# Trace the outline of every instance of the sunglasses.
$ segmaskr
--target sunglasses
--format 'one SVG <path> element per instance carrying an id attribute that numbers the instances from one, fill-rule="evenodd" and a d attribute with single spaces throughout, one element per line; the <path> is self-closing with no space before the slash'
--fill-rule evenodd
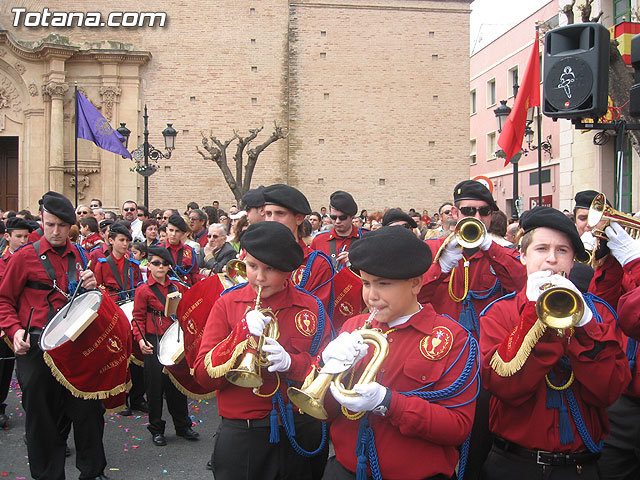
<path id="1" fill-rule="evenodd" d="M 446 210 L 441 213 L 443 214 L 450 215 L 452 211 L 450 210 Z"/>
<path id="2" fill-rule="evenodd" d="M 150 264 L 156 267 L 165 266 L 165 267 L 170 265 L 170 263 L 163 261 L 151 261 Z"/>
<path id="3" fill-rule="evenodd" d="M 460 212 L 465 216 L 475 216 L 476 212 L 479 212 L 481 216 L 487 216 L 491 215 L 493 209 L 489 206 L 485 206 L 477 208 L 478 207 L 470 207 L 459 207 Z"/>
<path id="4" fill-rule="evenodd" d="M 93 204 L 89 206 L 91 207 L 89 208 L 100 208 L 100 206 L 96 204 L 95 205 Z"/>
<path id="5" fill-rule="evenodd" d="M 338 219 L 341 221 L 345 221 L 347 219 L 348 215 L 344 215 L 345 214 L 341 215 L 330 215 L 330 218 L 334 221 Z"/>
<path id="6" fill-rule="evenodd" d="M 220 235 L 210 234 L 207 235 L 208 238 L 212 238 L 216 239 L 220 237 Z"/>
<path id="7" fill-rule="evenodd" d="M 79 214 L 83 214 L 85 215 L 89 214 L 89 211 L 80 211 L 76 212 Z"/>
<path id="8" fill-rule="evenodd" d="M 132 207 L 130 208 L 123 208 L 123 211 L 129 212 L 133 212 L 136 211 L 136 208 Z"/>
<path id="9" fill-rule="evenodd" d="M 137 216 L 139 217 L 143 217 L 144 215 L 144 213 L 138 213 Z"/>

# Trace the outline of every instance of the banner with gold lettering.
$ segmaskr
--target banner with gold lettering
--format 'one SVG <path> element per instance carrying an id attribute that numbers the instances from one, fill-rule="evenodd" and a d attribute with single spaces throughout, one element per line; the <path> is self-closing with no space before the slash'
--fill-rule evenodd
<path id="1" fill-rule="evenodd" d="M 106 399 L 117 396 L 127 390 L 129 381 L 128 361 L 132 351 L 131 327 L 125 314 L 108 295 L 103 295 L 96 317 L 86 329 L 74 340 L 70 340 L 44 353 L 44 359 L 52 371 L 55 378 L 76 397 L 87 399 Z"/>
<path id="2" fill-rule="evenodd" d="M 352 271 L 348 268 L 342 268 L 334 277 L 334 286 L 335 298 L 333 319 L 333 326 L 337 333 L 345 321 L 355 315 L 362 313 L 365 307 L 362 297 L 362 290 L 363 284 L 360 278 Z"/>

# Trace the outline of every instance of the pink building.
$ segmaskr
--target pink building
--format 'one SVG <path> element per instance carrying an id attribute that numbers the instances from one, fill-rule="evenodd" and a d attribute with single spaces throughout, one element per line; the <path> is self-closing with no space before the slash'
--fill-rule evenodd
<path id="1" fill-rule="evenodd" d="M 496 156 L 498 135 L 496 117 L 494 111 L 500 105 L 500 100 L 506 100 L 509 107 L 513 107 L 514 95 L 514 85 L 519 85 L 524 74 L 535 36 L 535 26 L 545 22 L 551 27 L 558 26 L 558 0 L 552 0 L 543 7 L 470 57 L 470 177 L 486 176 L 493 185 L 493 195 L 499 206 L 508 216 L 512 217 L 513 181 L 513 164 L 504 166 L 504 159 Z M 545 144 L 542 155 L 543 204 L 560 208 L 560 168 L 559 153 L 560 125 L 542 115 L 542 139 Z M 538 151 L 530 149 L 525 138 L 522 145 L 525 150 L 518 163 L 518 192 L 522 200 L 522 209 L 526 210 L 535 206 L 538 198 Z M 535 118 L 531 126 L 534 132 L 532 146 L 537 147 L 537 122 Z M 543 50 L 542 44 L 540 49 L 541 59 Z"/>

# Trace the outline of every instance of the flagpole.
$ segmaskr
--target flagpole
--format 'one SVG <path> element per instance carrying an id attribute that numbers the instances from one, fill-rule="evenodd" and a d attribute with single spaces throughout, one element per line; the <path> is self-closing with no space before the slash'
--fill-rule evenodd
<path id="1" fill-rule="evenodd" d="M 77 80 L 75 83 L 75 92 L 74 96 L 75 106 L 75 154 L 74 169 L 74 173 L 75 183 L 74 181 L 75 189 L 75 206 L 77 210 L 78 204 L 78 91 Z"/>
<path id="2" fill-rule="evenodd" d="M 542 204 L 542 148 L 540 147 L 542 143 L 542 129 L 540 108 L 538 105 L 537 110 L 537 141 L 538 149 L 537 147 L 538 163 L 538 205 L 541 206 Z"/>

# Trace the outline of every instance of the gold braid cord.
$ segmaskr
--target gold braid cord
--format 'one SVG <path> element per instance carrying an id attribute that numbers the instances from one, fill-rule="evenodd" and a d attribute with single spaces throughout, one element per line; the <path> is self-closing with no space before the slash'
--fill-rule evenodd
<path id="1" fill-rule="evenodd" d="M 130 388 L 131 382 L 125 382 L 109 390 L 94 392 L 86 392 L 79 390 L 68 381 L 56 366 L 48 353 L 44 351 L 43 356 L 44 360 L 51 370 L 52 374 L 57 381 L 68 390 L 70 391 L 73 396 L 86 400 L 101 399 L 99 400 L 105 399 L 126 391 Z"/>
<path id="2" fill-rule="evenodd" d="M 8 345 L 12 352 L 14 349 L 12 342 L 8 339 L 8 336 L 4 335 L 6 336 L 2 337 L 6 344 Z"/>
<path id="3" fill-rule="evenodd" d="M 178 391 L 189 398 L 196 400 L 206 400 L 215 397 L 215 391 L 205 394 L 197 394 L 186 389 L 173 375 L 166 367 L 163 367 L 162 373 L 168 376 L 171 381 Z"/>
<path id="4" fill-rule="evenodd" d="M 490 361 L 490 365 L 497 374 L 502 377 L 507 377 L 511 376 L 520 370 L 525 363 L 533 348 L 545 332 L 546 327 L 541 321 L 537 320 L 525 336 L 514 358 L 506 362 L 501 358 L 497 350 L 493 355 Z"/>
<path id="5" fill-rule="evenodd" d="M 237 359 L 249 346 L 249 340 L 244 340 L 235 346 L 231 356 L 224 364 L 218 365 L 213 365 L 211 358 L 216 347 L 207 353 L 204 360 L 207 373 L 209 374 L 211 378 L 221 378 L 230 370 L 234 367 Z"/>

